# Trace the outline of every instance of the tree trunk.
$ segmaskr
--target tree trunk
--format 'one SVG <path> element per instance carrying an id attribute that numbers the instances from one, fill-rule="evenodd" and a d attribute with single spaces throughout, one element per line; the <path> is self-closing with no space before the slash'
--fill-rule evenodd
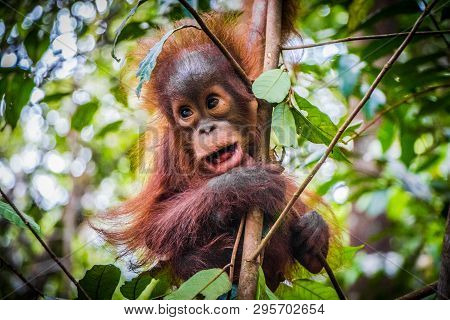
<path id="1" fill-rule="evenodd" d="M 260 244 L 263 225 L 263 213 L 257 208 L 253 208 L 247 215 L 246 219 L 242 260 L 238 290 L 238 299 L 244 299 L 246 300 L 255 299 L 258 277 L 259 259 L 249 262 L 249 258 Z M 264 62 L 264 71 L 276 68 L 278 64 L 280 52 L 282 0 L 269 0 L 267 7 L 266 30 L 266 38 Z M 269 162 L 270 137 L 272 110 L 272 105 L 260 101 L 258 112 L 258 127 L 261 133 L 261 141 L 258 158 L 263 162 Z M 261 10 L 259 6 L 254 5 L 255 10 Z"/>

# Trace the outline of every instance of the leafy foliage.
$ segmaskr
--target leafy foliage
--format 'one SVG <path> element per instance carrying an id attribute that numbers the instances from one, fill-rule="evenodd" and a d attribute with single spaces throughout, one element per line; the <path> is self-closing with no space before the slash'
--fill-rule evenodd
<path id="1" fill-rule="evenodd" d="M 321 283 L 306 279 L 293 280 L 292 285 L 289 285 L 282 283 L 276 291 L 275 293 L 280 299 L 287 300 L 338 300 L 338 296 L 332 287 L 329 287 Z"/>
<path id="2" fill-rule="evenodd" d="M 27 227 L 23 221 L 17 214 L 9 204 L 0 201 L 0 216 L 17 226 L 24 229 L 27 229 Z M 32 217 L 31 217 L 26 214 L 22 213 L 30 225 L 33 230 L 40 234 L 40 226 L 34 221 Z"/>
<path id="3" fill-rule="evenodd" d="M 152 281 L 152 277 L 151 276 L 148 272 L 145 272 L 140 274 L 136 277 L 126 282 L 121 286 L 120 290 L 124 297 L 130 300 L 136 300 L 146 288 L 150 283 Z"/>
<path id="4" fill-rule="evenodd" d="M 163 298 L 167 300 L 190 300 L 196 298 L 203 298 L 207 300 L 212 300 L 216 299 L 221 295 L 227 293 L 231 288 L 231 283 L 226 273 L 225 273 L 220 269 L 210 269 L 206 270 L 203 270 L 197 273 L 185 282 L 175 291 Z"/>
<path id="5" fill-rule="evenodd" d="M 111 265 L 96 265 L 86 272 L 85 276 L 79 282 L 83 289 L 84 289 L 91 299 L 98 300 L 107 300 L 111 299 L 114 292 L 119 282 L 121 273 L 119 269 L 115 266 L 110 264 Z M 78 294 L 78 299 L 86 299 L 86 297 L 83 293 L 79 291 Z"/>
<path id="6" fill-rule="evenodd" d="M 260 99 L 263 99 L 270 103 L 279 103 L 283 101 L 287 95 L 289 91 L 291 85 L 288 73 L 280 69 L 275 69 L 266 71 L 259 76 L 254 82 L 252 86 L 252 90 L 256 97 Z"/>

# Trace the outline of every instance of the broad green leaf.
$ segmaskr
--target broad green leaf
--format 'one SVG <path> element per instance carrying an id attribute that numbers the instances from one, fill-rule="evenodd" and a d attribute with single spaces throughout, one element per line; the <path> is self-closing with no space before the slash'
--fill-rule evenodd
<path id="1" fill-rule="evenodd" d="M 177 28 L 173 29 L 169 31 L 151 48 L 146 56 L 140 63 L 136 75 L 138 77 L 139 81 L 136 91 L 137 96 L 140 97 L 141 90 L 144 83 L 150 81 L 152 72 L 156 65 L 158 57 L 162 50 L 164 44 L 171 35 L 175 32 L 183 28 L 188 27 L 183 25 Z"/>
<path id="2" fill-rule="evenodd" d="M 294 93 L 295 102 L 294 106 L 298 106 L 299 110 L 307 113 L 306 117 L 309 121 L 312 124 L 322 131 L 326 135 L 330 138 L 333 138 L 337 131 L 337 127 L 331 120 L 328 115 L 324 113 L 317 107 L 313 105 L 308 101 L 296 93 Z"/>
<path id="3" fill-rule="evenodd" d="M 342 266 L 348 266 L 348 267 L 352 266 L 354 258 L 354 257 L 358 251 L 362 250 L 364 247 L 364 245 L 359 245 L 361 246 L 347 246 L 343 247 L 341 252 L 342 256 L 341 255 L 342 261 Z"/>
<path id="4" fill-rule="evenodd" d="M 150 294 L 149 294 L 147 299 L 156 299 L 166 295 L 171 292 L 171 286 L 172 280 L 170 270 L 167 268 L 158 268 L 155 270 L 151 270 L 149 271 L 151 275 L 154 279 L 151 285 L 153 285 L 152 289 Z"/>
<path id="5" fill-rule="evenodd" d="M 283 101 L 286 97 L 288 95 L 291 84 L 290 79 L 288 73 L 280 69 L 272 69 L 274 70 L 269 70 L 261 74 L 254 82 L 252 86 L 252 90 L 256 97 L 260 99 L 263 99 L 270 103 L 279 103 Z"/>
<path id="6" fill-rule="evenodd" d="M 148 272 L 143 272 L 136 277 L 130 280 L 131 281 L 127 281 L 121 286 L 120 290 L 123 296 L 128 299 L 130 300 L 134 300 L 138 298 L 147 286 L 149 285 L 153 278 L 151 276 Z"/>
<path id="7" fill-rule="evenodd" d="M 295 120 L 290 108 L 288 104 L 284 103 L 279 103 L 274 109 L 272 117 L 272 128 L 277 138 L 279 145 L 290 147 L 290 146 L 295 147 L 297 146 L 297 136 Z"/>
<path id="8" fill-rule="evenodd" d="M 96 135 L 97 138 L 101 138 L 105 136 L 107 133 L 116 131 L 119 129 L 123 122 L 123 120 L 120 120 L 113 122 L 106 125 L 101 129 L 100 130 Z"/>
<path id="9" fill-rule="evenodd" d="M 27 227 L 23 221 L 17 214 L 10 205 L 4 202 L 0 201 L 0 216 L 4 218 L 9 221 L 15 225 L 24 229 L 27 229 Z M 22 213 L 27 221 L 31 224 L 30 225 L 33 229 L 35 231 L 39 234 L 41 233 L 40 227 L 33 219 L 33 218 L 29 216 L 24 213 Z"/>
<path id="10" fill-rule="evenodd" d="M 264 272 L 263 272 L 261 265 L 258 270 L 258 282 L 256 294 L 256 300 L 278 300 L 277 296 L 268 288 L 266 284 Z"/>
<path id="11" fill-rule="evenodd" d="M 85 276 L 79 282 L 91 299 L 96 300 L 110 300 L 119 282 L 121 273 L 119 269 L 115 266 L 111 264 L 107 265 L 96 265 L 86 272 Z M 78 299 L 83 300 L 87 298 L 83 293 L 78 290 Z"/>
<path id="12" fill-rule="evenodd" d="M 99 106 L 98 102 L 96 102 L 92 101 L 79 106 L 73 115 L 71 121 L 71 127 L 76 130 L 79 131 L 84 127 L 90 124 Z"/>
<path id="13" fill-rule="evenodd" d="M 311 142 L 319 144 L 324 144 L 328 146 L 331 142 L 331 138 L 320 129 L 309 121 L 306 116 L 303 115 L 301 111 L 296 108 L 291 108 L 292 113 L 293 113 L 296 124 L 298 134 L 306 139 Z M 338 160 L 343 160 L 348 162 L 348 160 L 339 147 L 335 147 L 332 152 L 330 156 Z"/>
<path id="14" fill-rule="evenodd" d="M 214 269 L 202 270 L 194 275 L 180 286 L 178 289 L 164 298 L 168 300 L 191 300 L 195 298 L 200 294 L 205 297 L 206 300 L 213 300 L 231 289 L 231 283 L 226 273 L 221 271 L 223 269 L 216 268 Z M 220 276 L 211 283 L 212 280 L 220 274 Z M 205 288 L 205 287 L 209 282 L 210 284 Z"/>
<path id="15" fill-rule="evenodd" d="M 281 283 L 275 293 L 276 296 L 283 300 L 338 300 L 338 297 L 334 289 L 321 283 L 306 279 L 300 279 L 292 281 L 292 287 L 284 283 Z"/>

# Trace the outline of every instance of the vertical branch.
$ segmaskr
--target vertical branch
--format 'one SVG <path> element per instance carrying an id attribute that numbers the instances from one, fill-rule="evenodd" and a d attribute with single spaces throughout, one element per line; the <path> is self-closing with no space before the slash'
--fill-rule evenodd
<path id="1" fill-rule="evenodd" d="M 261 240 L 263 224 L 263 213 L 257 208 L 253 208 L 247 215 L 246 219 L 242 259 L 238 290 L 238 299 L 255 299 L 258 276 L 258 270 L 260 262 L 258 259 L 249 259 L 253 253 L 260 244 Z M 264 71 L 272 69 L 277 67 L 280 53 L 281 29 L 282 4 L 281 0 L 269 0 L 267 8 L 266 29 L 266 39 L 264 61 Z M 260 161 L 267 162 L 270 160 L 269 153 L 272 110 L 272 105 L 259 101 L 258 122 L 257 126 L 261 133 L 261 143 L 259 147 L 258 157 Z"/>
<path id="2" fill-rule="evenodd" d="M 438 283 L 437 288 L 437 297 L 440 299 L 449 299 L 450 295 L 450 207 L 447 213 L 447 219 L 445 231 L 441 256 L 441 265 Z"/>
<path id="3" fill-rule="evenodd" d="M 243 245 L 243 250 L 237 297 L 240 300 L 250 300 L 255 299 L 258 276 L 258 270 L 260 263 L 259 259 L 249 260 L 249 257 L 256 248 L 257 248 L 261 241 L 263 222 L 263 216 L 261 211 L 257 208 L 253 208 L 250 212 L 247 213 L 245 224 L 245 231 Z"/>

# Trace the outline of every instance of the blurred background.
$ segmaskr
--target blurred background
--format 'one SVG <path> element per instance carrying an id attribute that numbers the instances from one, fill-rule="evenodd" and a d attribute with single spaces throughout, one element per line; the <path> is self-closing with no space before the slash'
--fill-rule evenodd
<path id="1" fill-rule="evenodd" d="M 121 268 L 125 278 L 133 276 L 128 259 L 117 259 L 114 249 L 105 245 L 87 223 L 87 219 L 103 212 L 139 190 L 145 178 L 140 162 L 139 138 L 151 123 L 151 115 L 140 109 L 135 92 L 134 75 L 120 77 L 127 69 L 124 57 L 140 37 L 153 34 L 158 26 L 168 26 L 175 20 L 189 15 L 175 0 L 148 1 L 139 8 L 119 37 L 116 52 L 121 61 L 117 62 L 111 56 L 115 31 L 136 2 L 104 0 L 88 1 L 50 0 L 46 1 L 0 0 L 0 186 L 14 201 L 17 206 L 39 224 L 42 235 L 78 280 L 95 264 L 114 263 Z M 392 109 L 361 135 L 349 135 L 341 145 L 348 153 L 348 160 L 328 159 L 309 188 L 322 196 L 332 208 L 341 224 L 345 244 L 354 246 L 365 244 L 352 260 L 336 272 L 344 290 L 352 299 L 391 299 L 437 279 L 445 222 L 450 203 L 449 160 L 450 117 L 449 35 L 417 35 L 375 91 L 355 124 L 356 132 L 383 110 Z M 298 94 L 315 105 L 338 126 L 356 105 L 384 64 L 404 38 L 400 36 L 378 40 L 340 43 L 293 51 L 285 51 L 283 56 Z M 301 12 L 296 24 L 300 36 L 293 36 L 286 45 L 310 44 L 349 36 L 409 31 L 425 5 L 425 1 L 405 0 L 359 0 L 319 1 L 301 1 Z M 73 298 L 76 291 L 30 233 L 0 216 L 0 255 L 12 264 L 48 296 Z M 300 140 L 295 148 L 287 147 L 283 165 L 301 182 L 324 150 L 326 146 Z M 0 298 L 31 298 L 33 294 L 19 279 L 3 267 L 0 271 Z M 440 1 L 419 29 L 425 31 L 450 29 L 450 1 Z M 240 9 L 241 1 L 199 0 L 190 2 L 199 10 L 231 11 Z"/>

